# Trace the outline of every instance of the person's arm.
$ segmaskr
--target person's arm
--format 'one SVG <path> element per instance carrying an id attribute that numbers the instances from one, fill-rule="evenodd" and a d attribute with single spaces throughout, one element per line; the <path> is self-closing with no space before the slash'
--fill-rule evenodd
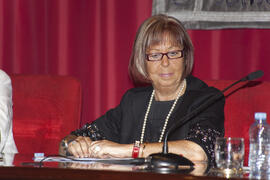
<path id="1" fill-rule="evenodd" d="M 82 129 L 78 130 L 72 132 L 72 135 L 67 136 L 62 142 L 60 146 L 60 154 L 64 155 L 68 152 L 76 157 L 90 157 L 107 158 L 111 157 L 116 158 L 128 158 L 132 156 L 133 144 L 121 144 L 111 141 L 105 139 L 97 130 L 94 122 L 90 124 L 86 124 Z M 204 150 L 201 146 L 194 142 L 187 140 L 177 140 L 175 141 L 169 141 L 169 152 L 180 154 L 191 160 L 196 161 L 207 161 L 207 156 Z M 152 153 L 162 152 L 163 143 L 145 143 L 140 146 L 140 150 L 139 157 L 146 157 Z M 194 141 L 194 132 L 196 136 L 196 129 L 192 128 L 189 135 L 190 139 Z M 94 139 L 95 141 L 90 140 L 94 137 L 99 137 L 99 139 Z M 216 136 L 213 133 L 212 136 Z M 204 134 L 207 135 L 212 135 L 210 134 Z"/>
<path id="2" fill-rule="evenodd" d="M 89 147 L 90 152 L 89 156 L 93 157 L 104 158 L 111 158 L 109 157 L 118 158 L 128 158 L 132 157 L 133 146 L 135 145 L 131 144 L 120 144 L 110 141 L 106 140 L 102 140 L 100 141 L 96 141 L 91 143 Z M 177 141 L 172 141 L 168 142 L 169 150 L 170 153 L 173 153 L 181 155 L 193 161 L 207 161 L 207 156 L 205 152 L 201 146 L 191 141 L 185 140 L 175 140 Z M 140 148 L 139 157 L 148 157 L 150 154 L 162 152 L 162 149 L 163 143 L 144 143 L 139 146 L 141 147 Z M 99 151 L 95 151 L 96 147 L 99 147 Z M 93 154 L 90 153 L 93 152 Z"/>
<path id="3" fill-rule="evenodd" d="M 132 156 L 133 144 L 121 144 L 106 140 L 93 141 L 89 141 L 85 137 L 79 136 L 76 140 L 69 144 L 68 148 L 72 153 L 75 157 L 84 157 L 107 158 L 131 158 Z M 168 143 L 169 147 L 169 152 L 181 155 L 193 161 L 207 161 L 207 156 L 205 152 L 202 147 L 195 143 L 191 141 L 185 140 L 179 140 L 175 141 L 171 141 Z M 163 143 L 143 143 L 140 147 L 139 157 L 148 157 L 150 154 L 155 153 L 162 152 Z M 80 154 L 76 152 L 81 152 L 77 149 L 83 149 L 84 153 Z M 98 146 L 98 150 L 96 149 Z"/>
<path id="4" fill-rule="evenodd" d="M 12 108 L 12 90 L 11 81 L 9 77 L 6 73 L 1 70 L 0 71 L 0 117 L 1 121 L 0 122 L 1 140 L 0 147 L 0 151 L 6 153 L 16 153 L 18 152 L 13 138 L 12 125 L 12 117 L 13 113 Z"/>
<path id="5" fill-rule="evenodd" d="M 169 141 L 168 143 L 168 147 L 169 153 L 172 153 L 184 156 L 192 161 L 207 161 L 207 156 L 205 152 L 201 146 L 191 141 L 185 140 L 178 140 L 174 141 Z M 145 143 L 141 145 L 140 157 L 147 157 L 151 154 L 153 153 L 157 153 L 162 152 L 163 143 Z"/>

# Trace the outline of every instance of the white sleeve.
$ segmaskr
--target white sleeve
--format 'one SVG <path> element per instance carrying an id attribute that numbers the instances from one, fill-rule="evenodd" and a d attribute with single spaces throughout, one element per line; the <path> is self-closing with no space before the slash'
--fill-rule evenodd
<path id="1" fill-rule="evenodd" d="M 9 77 L 4 71 L 0 70 L 0 130 L 1 135 L 0 152 L 7 153 L 16 153 L 18 152 L 13 138 L 12 125 L 13 112 L 12 109 L 12 90 L 11 81 Z"/>

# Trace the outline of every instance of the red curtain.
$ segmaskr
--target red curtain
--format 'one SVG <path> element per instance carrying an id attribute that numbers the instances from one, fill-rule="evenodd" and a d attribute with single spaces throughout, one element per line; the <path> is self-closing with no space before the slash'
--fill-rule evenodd
<path id="1" fill-rule="evenodd" d="M 134 87 L 129 79 L 127 69 L 129 57 L 136 31 L 141 22 L 151 15 L 152 0 L 52 0 L 0 0 L 0 68 L 10 74 L 14 73 L 33 74 L 48 74 L 71 75 L 81 80 L 83 91 L 83 105 L 82 124 L 91 121 L 118 104 L 124 92 L 129 88 Z M 269 60 L 270 56 L 269 50 L 270 30 L 248 29 L 239 29 L 235 30 L 188 30 L 194 43 L 195 49 L 195 65 L 193 74 L 202 79 L 238 79 L 250 72 L 259 69 L 264 70 L 265 75 L 261 80 L 270 80 Z"/>
<path id="2" fill-rule="evenodd" d="M 220 80 L 218 79 L 231 80 L 240 79 L 249 73 L 260 69 L 264 71 L 264 77 L 260 80 L 270 80 L 270 44 L 269 46 L 270 38 L 270 29 L 225 29 L 223 30 L 190 30 L 189 33 L 192 39 L 194 45 L 195 51 L 195 65 L 193 70 L 193 74 L 203 79 L 211 79 Z"/>

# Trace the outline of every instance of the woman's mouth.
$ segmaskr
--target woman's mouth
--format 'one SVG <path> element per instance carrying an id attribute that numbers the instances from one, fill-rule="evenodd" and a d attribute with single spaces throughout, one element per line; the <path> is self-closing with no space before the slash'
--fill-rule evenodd
<path id="1" fill-rule="evenodd" d="M 160 76 L 163 77 L 170 77 L 174 74 L 172 73 L 160 73 Z"/>

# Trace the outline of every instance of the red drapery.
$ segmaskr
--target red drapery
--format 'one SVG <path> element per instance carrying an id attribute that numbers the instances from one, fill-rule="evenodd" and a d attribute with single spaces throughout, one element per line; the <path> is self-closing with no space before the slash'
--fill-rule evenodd
<path id="1" fill-rule="evenodd" d="M 71 75 L 81 80 L 83 91 L 83 105 L 82 124 L 95 119 L 109 109 L 117 105 L 125 91 L 133 86 L 129 79 L 127 69 L 129 57 L 136 31 L 141 22 L 151 15 L 152 0 L 46 0 L 0 0 L 0 68 L 8 73 L 41 74 L 50 74 Z M 238 79 L 250 72 L 259 69 L 264 70 L 265 74 L 262 80 L 270 80 L 269 68 L 270 50 L 270 30 L 248 29 L 236 29 L 234 30 L 189 30 L 195 49 L 195 65 L 193 74 L 202 79 Z"/>

